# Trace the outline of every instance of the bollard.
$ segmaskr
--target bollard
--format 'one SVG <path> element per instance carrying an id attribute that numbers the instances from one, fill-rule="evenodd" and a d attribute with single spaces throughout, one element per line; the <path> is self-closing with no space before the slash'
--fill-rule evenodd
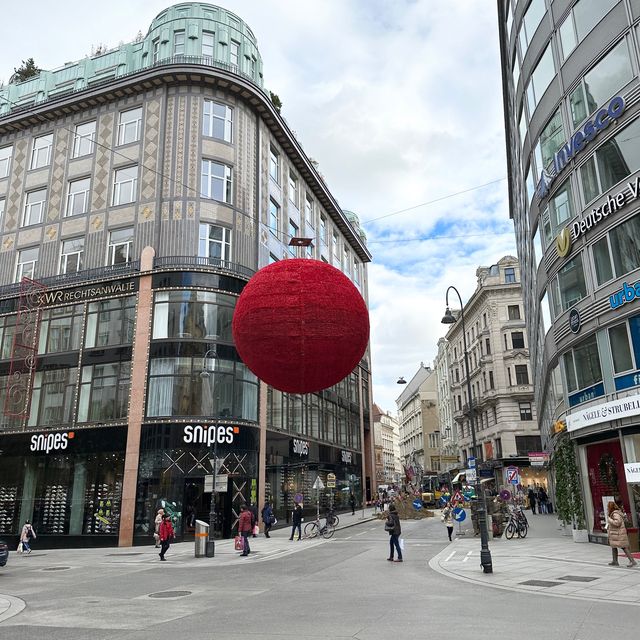
<path id="1" fill-rule="evenodd" d="M 195 558 L 206 557 L 210 557 L 207 553 L 207 548 L 209 524 L 200 520 L 196 520 L 195 533 Z"/>

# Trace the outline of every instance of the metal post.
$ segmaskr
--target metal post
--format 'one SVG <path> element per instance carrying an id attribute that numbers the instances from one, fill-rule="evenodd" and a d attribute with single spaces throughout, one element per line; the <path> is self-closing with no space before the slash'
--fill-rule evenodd
<path id="1" fill-rule="evenodd" d="M 217 470 L 217 437 L 214 441 L 213 450 L 213 482 L 209 518 L 209 527 L 206 553 L 206 557 L 215 557 L 215 545 L 214 530 L 216 523 L 216 502 L 217 494 L 216 490 Z M 209 428 L 215 428 L 217 427 L 211 424 Z"/>
<path id="2" fill-rule="evenodd" d="M 475 488 L 477 507 L 478 527 L 479 525 L 481 540 L 481 563 L 484 573 L 492 573 L 492 558 L 488 543 L 487 518 L 487 510 L 485 498 L 480 482 L 479 473 L 476 473 Z M 449 286 L 446 293 L 446 303 L 448 307 L 448 295 L 450 290 L 453 289 L 459 298 L 461 310 L 464 355 L 467 384 L 467 391 L 469 399 L 470 421 L 474 456 L 478 456 L 475 423 L 473 409 L 473 401 L 470 377 L 469 359 L 468 355 L 464 317 L 464 309 L 461 297 L 459 291 L 453 286 Z M 480 460 L 483 458 L 482 451 L 480 451 Z"/>

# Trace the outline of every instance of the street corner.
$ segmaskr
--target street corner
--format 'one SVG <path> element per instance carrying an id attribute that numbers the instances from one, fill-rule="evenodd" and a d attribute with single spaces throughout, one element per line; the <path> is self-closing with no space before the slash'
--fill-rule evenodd
<path id="1" fill-rule="evenodd" d="M 21 613 L 26 608 L 26 602 L 19 598 L 10 595 L 0 594 L 0 624 L 5 621 Z"/>

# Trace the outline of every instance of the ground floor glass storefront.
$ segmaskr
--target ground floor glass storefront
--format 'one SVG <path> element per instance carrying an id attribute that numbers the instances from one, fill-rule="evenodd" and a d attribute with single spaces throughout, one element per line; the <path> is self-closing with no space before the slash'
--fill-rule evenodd
<path id="1" fill-rule="evenodd" d="M 322 444 L 299 437 L 268 431 L 267 434 L 265 499 L 270 502 L 279 521 L 289 523 L 296 502 L 301 502 L 305 514 L 312 515 L 316 512 L 317 499 L 319 494 L 321 513 L 332 504 L 337 510 L 349 508 L 349 498 L 352 492 L 358 505 L 362 505 L 361 455 L 352 451 L 328 445 Z M 318 476 L 325 488 L 318 492 L 313 486 Z M 329 487 L 330 473 L 335 477 L 335 487 Z"/>
<path id="2" fill-rule="evenodd" d="M 86 546 L 116 544 L 120 521 L 126 431 L 123 427 L 122 428 L 84 429 L 67 432 L 46 432 L 1 436 L 0 441 L 0 464 L 2 468 L 0 491 L 0 534 L 14 539 L 25 521 L 31 520 L 40 541 L 48 547 L 61 545 Z"/>
<path id="3" fill-rule="evenodd" d="M 215 532 L 218 537 L 229 537 L 236 526 L 242 503 L 257 503 L 259 430 L 254 426 L 225 424 L 199 425 L 193 424 L 159 424 L 143 425 L 137 489 L 134 536 L 137 543 L 148 543 L 152 536 L 156 512 L 162 506 L 172 517 L 177 538 L 181 540 L 194 538 L 196 520 L 209 521 L 214 482 L 213 471 L 216 459 L 215 493 L 217 514 Z M 222 429 L 216 443 L 208 434 L 210 429 Z"/>

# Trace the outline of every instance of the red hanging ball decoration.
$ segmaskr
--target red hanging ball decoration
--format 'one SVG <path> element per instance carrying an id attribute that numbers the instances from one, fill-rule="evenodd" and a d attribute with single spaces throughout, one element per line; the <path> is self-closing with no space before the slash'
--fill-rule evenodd
<path id="1" fill-rule="evenodd" d="M 258 271 L 245 287 L 236 304 L 232 327 L 233 335 L 238 352 L 243 361 L 255 375 L 278 390 L 293 393 L 311 393 L 327 388 L 341 381 L 356 367 L 365 352 L 369 337 L 369 320 L 367 307 L 361 295 L 349 279 L 337 269 L 324 262 L 308 259 L 286 259 L 272 264 Z"/>

